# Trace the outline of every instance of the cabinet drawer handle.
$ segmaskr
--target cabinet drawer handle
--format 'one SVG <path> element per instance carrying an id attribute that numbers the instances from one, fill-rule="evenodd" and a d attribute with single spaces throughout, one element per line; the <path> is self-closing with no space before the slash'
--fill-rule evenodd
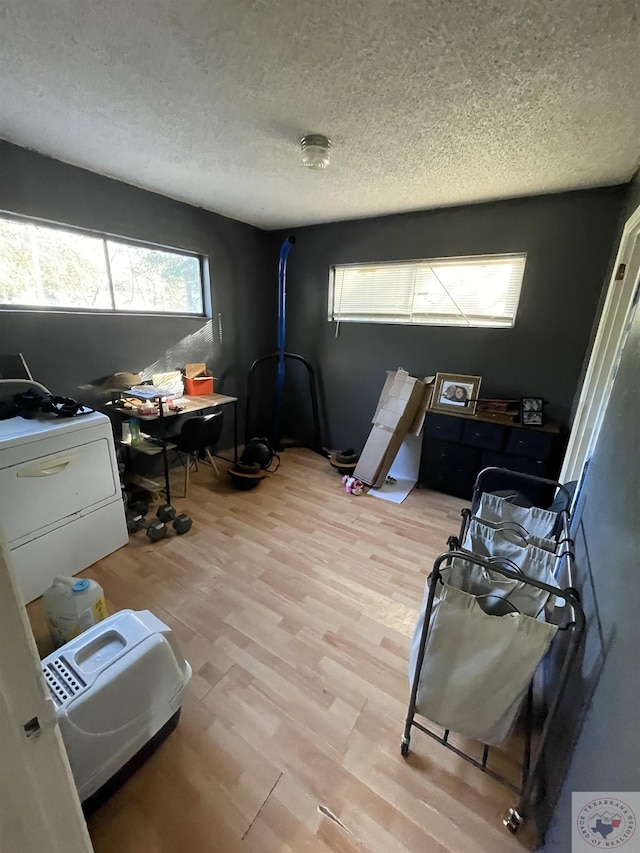
<path id="1" fill-rule="evenodd" d="M 76 455 L 67 457 L 51 464 L 42 466 L 38 465 L 20 469 L 17 473 L 17 478 L 31 478 L 52 476 L 61 472 L 78 456 Z"/>

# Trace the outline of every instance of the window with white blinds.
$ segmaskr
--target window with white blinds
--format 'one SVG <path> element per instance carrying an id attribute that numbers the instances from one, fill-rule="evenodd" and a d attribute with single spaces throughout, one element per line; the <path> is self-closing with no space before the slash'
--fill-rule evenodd
<path id="1" fill-rule="evenodd" d="M 362 322 L 464 326 L 475 327 L 512 327 L 515 321 L 527 254 L 479 256 L 359 265 L 340 265 L 332 267 L 329 294 L 329 319 L 339 322 Z"/>

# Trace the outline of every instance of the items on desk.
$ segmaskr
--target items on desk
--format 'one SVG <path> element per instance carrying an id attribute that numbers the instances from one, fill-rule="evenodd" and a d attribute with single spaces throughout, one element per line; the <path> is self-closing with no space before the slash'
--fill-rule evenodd
<path id="1" fill-rule="evenodd" d="M 154 400 L 158 398 L 167 398 L 171 396 L 171 393 L 168 389 L 151 384 L 142 384 L 132 386 L 128 390 L 131 396 L 136 397 L 142 400 Z"/>
<path id="2" fill-rule="evenodd" d="M 182 396 L 178 397 L 169 396 L 164 388 L 160 389 L 150 385 L 140 385 L 127 390 L 131 391 L 131 395 L 123 394 L 114 404 L 128 410 L 140 417 L 156 417 L 159 413 L 159 401 L 162 400 L 163 414 L 167 414 L 172 411 L 179 412 L 186 406 L 187 402 Z M 140 395 L 145 395 L 141 400 Z"/>
<path id="3" fill-rule="evenodd" d="M 212 373 L 207 368 L 205 363 L 190 363 L 185 366 L 185 383 L 186 393 L 193 396 L 209 395 L 214 393 L 214 378 Z"/>
<path id="4" fill-rule="evenodd" d="M 163 389 L 168 397 L 182 397 L 184 393 L 184 387 L 182 373 L 178 370 L 152 375 L 152 384 L 157 388 Z"/>

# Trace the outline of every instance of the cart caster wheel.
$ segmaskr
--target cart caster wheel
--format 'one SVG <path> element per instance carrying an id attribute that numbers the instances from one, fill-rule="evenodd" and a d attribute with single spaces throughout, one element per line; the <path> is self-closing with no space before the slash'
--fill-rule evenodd
<path id="1" fill-rule="evenodd" d="M 504 825 L 512 834 L 516 834 L 524 821 L 523 817 L 514 808 L 510 808 L 508 812 L 508 817 L 502 821 Z"/>
<path id="2" fill-rule="evenodd" d="M 401 753 L 402 757 L 406 758 L 409 754 L 409 742 L 403 740 L 401 743 Z"/>
<path id="3" fill-rule="evenodd" d="M 580 603 L 581 599 L 579 590 L 574 587 L 568 587 L 567 586 L 566 591 L 572 593 L 575 597 L 578 603 Z"/>
<path id="4" fill-rule="evenodd" d="M 459 546 L 459 542 L 457 536 L 450 536 L 447 540 L 447 546 L 449 550 L 458 550 Z"/>

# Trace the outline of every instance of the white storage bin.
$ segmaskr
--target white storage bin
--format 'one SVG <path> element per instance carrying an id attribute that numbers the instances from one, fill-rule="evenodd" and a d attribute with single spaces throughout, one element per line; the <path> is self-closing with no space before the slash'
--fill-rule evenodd
<path id="1" fill-rule="evenodd" d="M 57 717 L 81 801 L 85 802 L 115 777 L 127 770 L 127 766 L 149 743 L 170 732 L 177 722 L 185 688 L 191 678 L 191 667 L 183 658 L 171 629 L 148 611 L 123 610 L 99 623 L 42 661 L 42 669 L 57 711 Z"/>

